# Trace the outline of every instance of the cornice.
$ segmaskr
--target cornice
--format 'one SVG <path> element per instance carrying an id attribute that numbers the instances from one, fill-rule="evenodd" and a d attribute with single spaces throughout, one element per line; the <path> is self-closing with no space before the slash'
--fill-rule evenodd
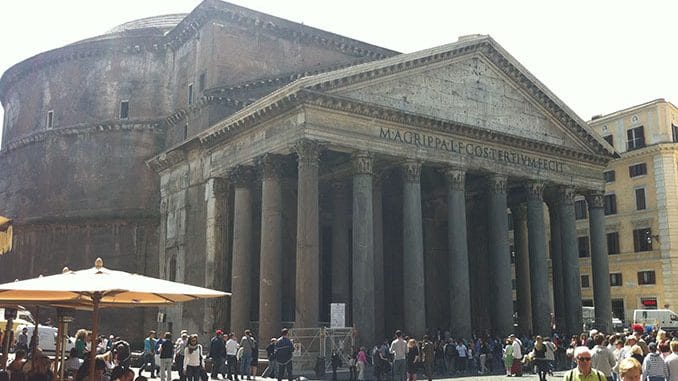
<path id="1" fill-rule="evenodd" d="M 632 159 L 650 155 L 662 152 L 678 152 L 678 143 L 658 143 L 634 150 L 622 152 L 619 158 L 614 161 L 619 161 L 627 159 Z"/>
<path id="2" fill-rule="evenodd" d="M 5 143 L 0 151 L 0 157 L 16 149 L 52 138 L 62 136 L 83 135 L 113 131 L 142 131 L 146 130 L 158 133 L 164 133 L 161 122 L 154 120 L 152 121 L 140 121 L 124 123 L 118 122 L 113 122 L 94 124 L 85 124 L 68 127 L 63 127 L 46 130 L 42 130 L 20 138 Z"/>

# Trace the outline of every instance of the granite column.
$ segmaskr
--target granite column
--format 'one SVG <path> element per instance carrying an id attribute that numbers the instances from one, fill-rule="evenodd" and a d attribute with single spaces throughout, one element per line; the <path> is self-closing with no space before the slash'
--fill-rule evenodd
<path id="1" fill-rule="evenodd" d="M 252 277 L 251 243 L 252 239 L 252 210 L 251 187 L 254 176 L 253 168 L 244 166 L 237 166 L 230 174 L 231 180 L 235 187 L 234 204 L 234 224 L 233 235 L 231 305 L 231 331 L 239 335 L 249 328 L 251 319 Z"/>
<path id="2" fill-rule="evenodd" d="M 321 147 L 319 143 L 306 139 L 298 141 L 293 148 L 298 156 L 297 222 L 296 279 L 295 318 L 295 328 L 316 328 L 319 322 L 320 259 L 319 254 L 319 208 L 318 175 L 319 159 Z"/>
<path id="3" fill-rule="evenodd" d="M 451 314 L 450 326 L 452 337 L 470 337 L 472 331 L 469 265 L 467 237 L 465 187 L 465 171 L 458 169 L 447 169 L 448 193 L 447 197 L 448 207 L 448 214 L 449 286 Z"/>
<path id="4" fill-rule="evenodd" d="M 565 306 L 565 310 L 566 334 L 578 334 L 582 329 L 582 311 L 580 270 L 579 267 L 577 237 L 574 204 L 575 190 L 571 187 L 562 187 L 559 191 L 559 206 L 561 226 L 561 239 L 562 255 L 563 277 L 563 290 Z"/>
<path id="5" fill-rule="evenodd" d="M 591 248 L 591 259 L 594 303 L 595 309 L 595 320 L 598 329 L 607 332 L 612 332 L 612 313 L 610 289 L 609 266 L 607 248 L 607 242 L 605 232 L 604 209 L 604 196 L 603 192 L 591 192 L 586 198 L 588 204 L 590 240 Z"/>
<path id="6" fill-rule="evenodd" d="M 276 336 L 280 333 L 282 310 L 282 201 L 282 194 L 280 178 L 280 170 L 283 158 L 277 155 L 265 154 L 260 163 L 262 171 L 261 238 L 259 301 L 259 337 L 263 339 Z"/>
<path id="7" fill-rule="evenodd" d="M 350 325 L 350 285 L 349 268 L 350 264 L 349 251 L 349 233 L 347 213 L 349 207 L 348 200 L 348 192 L 346 183 L 340 180 L 332 184 L 333 196 L 332 202 L 333 206 L 332 235 L 332 255 L 331 259 L 332 277 L 332 303 L 345 303 L 345 323 Z"/>
<path id="8" fill-rule="evenodd" d="M 544 184 L 541 182 L 529 182 L 526 188 L 528 195 L 527 208 L 530 273 L 533 330 L 532 334 L 547 336 L 551 334 L 550 319 L 550 308 L 548 294 L 547 246 L 544 219 L 544 209 L 543 194 Z"/>
<path id="9" fill-rule="evenodd" d="M 516 294 L 518 319 L 518 329 L 521 335 L 529 335 L 533 332 L 530 271 L 529 254 L 528 226 L 527 217 L 527 206 L 523 203 L 512 208 L 513 222 L 513 234 L 514 240 L 515 262 Z"/>
<path id="10" fill-rule="evenodd" d="M 403 208 L 403 267 L 404 271 L 403 278 L 403 285 L 404 291 L 403 306 L 405 334 L 414 337 L 421 337 L 425 332 L 425 295 L 422 216 L 421 191 L 420 177 L 422 165 L 417 161 L 407 161 L 404 165 Z"/>
<path id="11" fill-rule="evenodd" d="M 373 158 L 368 152 L 358 152 L 353 154 L 353 208 L 353 231 L 352 237 L 353 243 L 353 294 L 352 308 L 354 325 L 357 329 L 359 345 L 370 346 L 374 343 L 375 316 L 374 271 L 373 188 Z"/>
<path id="12" fill-rule="evenodd" d="M 513 330 L 512 278 L 508 237 L 507 196 L 507 180 L 505 176 L 495 174 L 489 177 L 488 193 L 488 236 L 489 254 L 491 266 L 489 272 L 492 276 L 492 284 L 490 293 L 493 297 L 491 308 L 494 334 L 504 337 L 509 335 Z"/>

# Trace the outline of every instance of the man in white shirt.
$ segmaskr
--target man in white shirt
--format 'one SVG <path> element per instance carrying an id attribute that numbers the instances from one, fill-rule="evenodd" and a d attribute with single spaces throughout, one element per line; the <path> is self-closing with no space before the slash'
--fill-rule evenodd
<path id="1" fill-rule="evenodd" d="M 390 351 L 394 356 L 393 369 L 393 373 L 394 381 L 402 381 L 405 379 L 406 363 L 407 345 L 405 341 L 402 337 L 402 333 L 399 329 L 395 333 L 396 338 L 392 342 L 390 346 Z"/>
<path id="2" fill-rule="evenodd" d="M 523 358 L 522 349 L 522 343 L 513 333 L 509 337 L 512 341 L 513 357 L 513 361 L 511 369 L 511 374 L 520 377 L 522 376 L 522 356 Z"/>
<path id="3" fill-rule="evenodd" d="M 239 346 L 234 333 L 230 333 L 227 341 L 226 342 L 226 352 L 228 373 L 227 379 L 231 380 L 238 380 L 237 355 L 237 353 Z"/>
<path id="4" fill-rule="evenodd" d="M 668 368 L 669 377 L 666 379 L 669 381 L 678 381 L 678 341 L 674 340 L 670 342 L 670 348 L 672 353 L 664 359 L 665 362 Z"/>

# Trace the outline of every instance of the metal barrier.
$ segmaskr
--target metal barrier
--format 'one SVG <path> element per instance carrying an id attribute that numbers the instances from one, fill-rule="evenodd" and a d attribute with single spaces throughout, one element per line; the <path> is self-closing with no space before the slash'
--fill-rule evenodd
<path id="1" fill-rule="evenodd" d="M 313 370 L 319 378 L 323 376 L 325 372 L 331 369 L 331 355 L 334 350 L 340 355 L 344 364 L 348 364 L 351 355 L 354 349 L 354 332 L 353 328 L 292 328 L 289 332 L 289 337 L 293 341 L 295 349 L 293 359 L 295 373 L 307 373 Z"/>

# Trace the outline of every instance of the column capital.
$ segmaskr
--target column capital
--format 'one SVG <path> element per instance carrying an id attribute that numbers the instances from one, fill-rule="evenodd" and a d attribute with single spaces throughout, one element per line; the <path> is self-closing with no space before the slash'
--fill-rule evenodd
<path id="1" fill-rule="evenodd" d="M 284 158 L 282 155 L 267 153 L 258 159 L 257 163 L 260 168 L 262 175 L 264 179 L 278 178 L 282 175 L 284 168 Z"/>
<path id="2" fill-rule="evenodd" d="M 255 178 L 255 171 L 251 166 L 239 165 L 231 169 L 229 173 L 229 178 L 232 183 L 237 187 L 247 187 L 251 185 Z"/>
<path id="3" fill-rule="evenodd" d="M 415 160 L 408 160 L 402 164 L 403 171 L 404 177 L 406 182 L 413 183 L 420 183 L 420 177 L 421 173 L 422 165 L 421 161 Z"/>
<path id="4" fill-rule="evenodd" d="M 216 196 L 225 194 L 228 190 L 228 185 L 226 179 L 221 177 L 209 177 L 205 183 L 206 186 L 210 195 Z"/>
<path id="5" fill-rule="evenodd" d="M 604 206 L 604 193 L 603 191 L 595 190 L 596 191 L 591 191 L 586 194 L 585 196 L 588 206 L 589 209 L 596 208 L 603 208 Z"/>
<path id="6" fill-rule="evenodd" d="M 353 170 L 354 174 L 362 174 L 373 175 L 373 156 L 370 152 L 364 151 L 357 151 L 352 154 L 352 160 Z"/>
<path id="7" fill-rule="evenodd" d="M 508 180 L 507 176 L 499 174 L 491 174 L 487 176 L 489 190 L 493 193 L 498 194 L 507 194 L 507 184 Z"/>
<path id="8" fill-rule="evenodd" d="M 560 186 L 558 189 L 558 200 L 559 204 L 565 206 L 570 205 L 574 205 L 574 201 L 576 193 L 574 187 L 570 186 Z"/>
<path id="9" fill-rule="evenodd" d="M 448 168 L 443 170 L 448 182 L 449 189 L 456 191 L 465 191 L 465 177 L 466 171 L 462 169 L 458 168 Z"/>
<path id="10" fill-rule="evenodd" d="M 293 147 L 293 151 L 297 154 L 299 165 L 303 164 L 312 165 L 318 166 L 320 154 L 324 146 L 319 142 L 307 139 L 301 139 L 295 143 Z"/>
<path id="11" fill-rule="evenodd" d="M 537 201 L 542 201 L 543 199 L 544 184 L 542 181 L 538 181 L 530 180 L 524 186 L 527 192 L 527 196 L 528 200 Z"/>
<path id="12" fill-rule="evenodd" d="M 512 213 L 514 217 L 514 222 L 518 220 L 525 220 L 527 217 L 527 205 L 524 203 L 520 203 L 522 204 L 517 204 L 510 208 Z"/>

